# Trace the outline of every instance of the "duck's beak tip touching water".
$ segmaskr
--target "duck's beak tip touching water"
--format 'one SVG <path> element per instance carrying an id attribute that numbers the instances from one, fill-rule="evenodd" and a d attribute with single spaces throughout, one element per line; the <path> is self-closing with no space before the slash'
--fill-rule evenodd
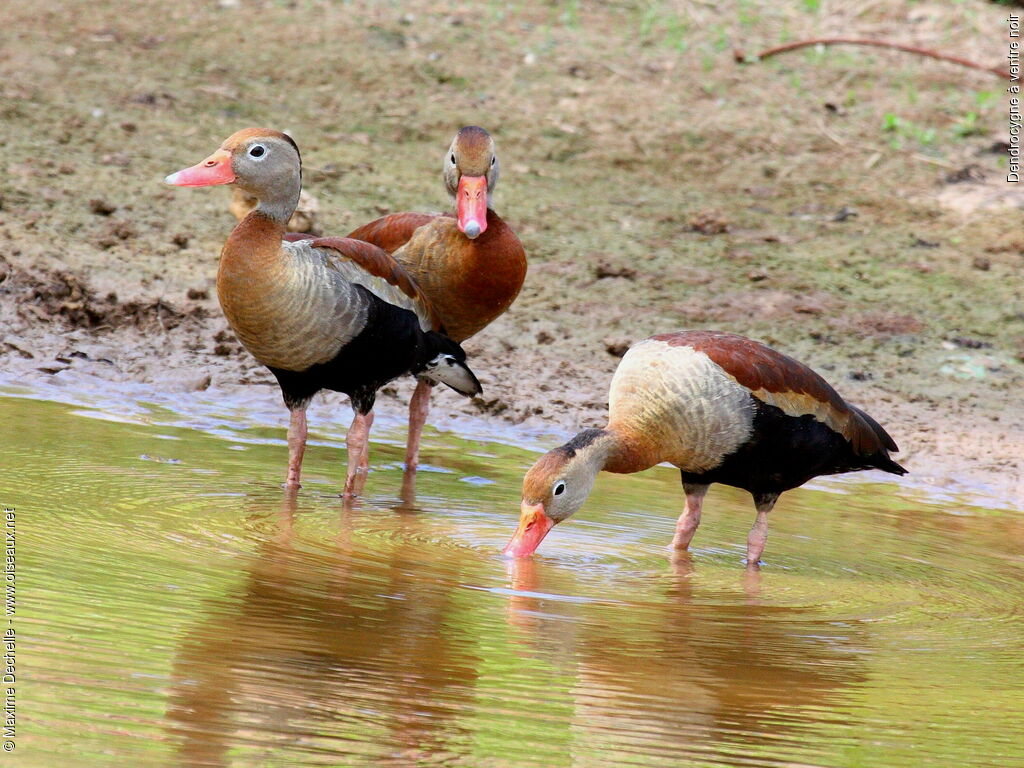
<path id="1" fill-rule="evenodd" d="M 555 525 L 555 521 L 548 517 L 542 503 L 531 504 L 522 500 L 520 522 L 515 534 L 503 550 L 503 554 L 507 557 L 514 558 L 527 557 L 534 552 L 551 529 Z"/>

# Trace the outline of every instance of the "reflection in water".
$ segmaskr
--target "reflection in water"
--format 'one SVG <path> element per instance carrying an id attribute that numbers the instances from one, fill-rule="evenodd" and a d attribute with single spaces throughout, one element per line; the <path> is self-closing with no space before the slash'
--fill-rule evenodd
<path id="1" fill-rule="evenodd" d="M 261 545 L 249 564 L 244 587 L 238 598 L 218 607 L 189 634 L 177 656 L 167 717 L 178 742 L 183 766 L 227 766 L 229 750 L 240 743 L 255 746 L 284 745 L 300 751 L 374 756 L 376 764 L 410 765 L 429 755 L 435 758 L 456 747 L 461 732 L 454 719 L 469 704 L 478 662 L 468 641 L 452 628 L 453 599 L 458 582 L 454 573 L 425 584 L 422 575 L 423 548 L 416 544 L 416 517 L 408 518 L 395 546 L 375 560 L 351 555 L 351 508 L 344 510 L 336 549 L 324 552 L 304 550 L 294 535 L 295 496 L 286 497 L 274 534 Z"/>
<path id="2" fill-rule="evenodd" d="M 376 765 L 471 763 L 466 751 L 471 739 L 463 717 L 477 705 L 476 690 L 482 659 L 457 602 L 461 576 L 442 555 L 421 545 L 424 524 L 418 515 L 400 513 L 387 546 L 374 552 L 355 547 L 352 537 L 361 512 L 349 504 L 339 507 L 340 527 L 330 549 L 314 549 L 296 534 L 297 503 L 294 494 L 287 494 L 272 529 L 248 561 L 244 586 L 235 597 L 220 601 L 188 635 L 176 656 L 167 719 L 183 766 L 226 766 L 237 749 L 287 748 L 291 753 L 368 759 Z M 814 719 L 790 716 L 797 709 L 825 709 L 845 687 L 864 679 L 855 630 L 838 628 L 798 610 L 760 604 L 760 573 L 736 572 L 738 596 L 702 592 L 696 568 L 684 553 L 672 561 L 664 585 L 648 594 L 653 603 L 552 599 L 584 593 L 571 571 L 530 559 L 509 563 L 512 586 L 507 615 L 513 642 L 569 680 L 565 765 L 588 765 L 599 756 L 611 766 L 641 753 L 658 765 L 689 757 L 796 740 Z M 518 706 L 545 699 L 548 694 L 539 683 Z"/>
<path id="3" fill-rule="evenodd" d="M 416 487 L 417 471 L 415 467 L 412 468 L 406 468 L 403 473 L 401 488 L 399 494 L 399 504 L 395 509 L 399 511 L 414 511 L 416 507 Z"/>
<path id="4" fill-rule="evenodd" d="M 576 758 L 600 755 L 612 765 L 643 753 L 658 765 L 678 765 L 681 758 L 729 751 L 731 742 L 741 754 L 753 744 L 773 745 L 798 739 L 818 719 L 793 717 L 795 710 L 828 707 L 844 689 L 865 679 L 864 664 L 856 650 L 864 642 L 857 629 L 839 628 L 811 617 L 805 611 L 760 605 L 759 572 L 735 574 L 746 600 L 700 593 L 691 559 L 684 554 L 669 565 L 670 581 L 665 599 L 654 603 L 606 605 L 547 599 L 543 595 L 575 594 L 565 572 L 528 558 L 509 563 L 512 586 L 518 593 L 509 602 L 508 620 L 522 643 L 553 664 L 571 658 L 575 677 L 572 727 L 576 734 Z"/>
<path id="5" fill-rule="evenodd" d="M 1024 764 L 1020 728 L 1024 674 L 1024 617 L 1020 575 L 1024 569 L 1024 515 L 915 502 L 879 485 L 855 496 L 795 490 L 775 524 L 773 563 L 760 573 L 743 572 L 731 544 L 748 524 L 745 498 L 732 505 L 726 488 L 701 548 L 666 565 L 664 539 L 676 513 L 678 475 L 656 471 L 623 483 L 606 477 L 581 523 L 564 530 L 541 557 L 516 563 L 510 577 L 499 554 L 526 457 L 516 450 L 438 437 L 431 459 L 394 511 L 387 500 L 401 487 L 401 436 L 373 481 L 378 495 L 345 507 L 335 495 L 334 462 L 294 500 L 263 480 L 276 474 L 282 430 L 254 433 L 255 441 L 213 438 L 199 430 L 83 419 L 54 404 L 0 398 L 0 419 L 19 440 L 0 454 L 0 500 L 17 508 L 19 695 L 24 714 L 19 764 L 46 766 L 167 766 L 440 765 L 470 768 L 587 768 L 611 766 L 960 766 L 999 768 Z M 486 474 L 493 485 L 457 482 Z"/>

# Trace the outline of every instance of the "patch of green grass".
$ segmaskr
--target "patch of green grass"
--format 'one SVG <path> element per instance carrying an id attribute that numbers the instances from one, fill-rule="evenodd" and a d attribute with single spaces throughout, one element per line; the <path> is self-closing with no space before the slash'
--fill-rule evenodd
<path id="1" fill-rule="evenodd" d="M 960 138 L 964 138 L 976 135 L 983 135 L 987 132 L 986 129 L 978 124 L 979 114 L 973 111 L 966 114 L 956 122 L 953 131 L 954 135 Z"/>
<path id="2" fill-rule="evenodd" d="M 980 109 L 985 109 L 993 105 L 997 102 L 999 95 L 997 91 L 994 90 L 990 91 L 980 91 L 975 96 L 975 101 Z"/>
<path id="3" fill-rule="evenodd" d="M 736 13 L 736 19 L 741 27 L 750 27 L 760 22 L 762 18 L 750 4 L 746 2 L 741 2 L 737 8 Z"/>
<path id="4" fill-rule="evenodd" d="M 717 31 L 714 43 L 714 50 L 718 52 L 722 52 L 727 50 L 731 47 L 731 43 L 728 30 L 723 27 Z"/>
<path id="5" fill-rule="evenodd" d="M 564 26 L 573 29 L 580 27 L 580 4 L 579 0 L 568 0 L 555 6 L 559 10 L 558 17 L 559 22 Z"/>
<path id="6" fill-rule="evenodd" d="M 970 109 L 957 120 L 953 129 L 953 135 L 959 138 L 966 138 L 972 136 L 986 135 L 989 131 L 984 124 L 984 120 L 998 99 L 997 91 L 980 91 L 974 95 L 975 109 Z"/>
<path id="7" fill-rule="evenodd" d="M 902 148 L 904 139 L 909 139 L 916 142 L 922 146 L 929 146 L 935 142 L 937 134 L 934 128 L 925 127 L 899 117 L 892 113 L 885 113 L 882 128 L 883 132 L 893 134 L 890 143 L 893 148 Z"/>
<path id="8" fill-rule="evenodd" d="M 639 27 L 639 37 L 646 44 L 657 43 L 664 47 L 685 51 L 689 48 L 690 26 L 688 21 L 675 11 L 666 11 L 660 3 L 654 3 L 647 7 L 641 17 Z"/>

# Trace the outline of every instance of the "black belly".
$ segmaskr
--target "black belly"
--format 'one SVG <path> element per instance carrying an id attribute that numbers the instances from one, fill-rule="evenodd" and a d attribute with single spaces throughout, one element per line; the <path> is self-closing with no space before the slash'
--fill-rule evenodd
<path id="1" fill-rule="evenodd" d="M 735 452 L 725 457 L 719 466 L 702 473 L 681 472 L 684 483 L 701 484 L 720 483 L 744 489 L 755 495 L 780 493 L 799 486 L 816 476 L 842 473 L 875 467 L 875 457 L 858 456 L 844 437 L 810 415 L 795 417 L 786 414 L 780 409 L 754 399 L 756 409 L 750 439 Z"/>
<path id="2" fill-rule="evenodd" d="M 364 414 L 372 410 L 377 390 L 389 382 L 417 368 L 430 358 L 429 341 L 420 328 L 418 319 L 414 313 L 387 303 L 367 291 L 371 299 L 366 324 L 361 332 L 352 339 L 328 362 L 315 365 L 303 371 L 291 371 L 268 366 L 279 382 L 286 405 L 290 408 L 303 407 L 321 388 L 341 392 L 349 396 L 356 411 Z"/>

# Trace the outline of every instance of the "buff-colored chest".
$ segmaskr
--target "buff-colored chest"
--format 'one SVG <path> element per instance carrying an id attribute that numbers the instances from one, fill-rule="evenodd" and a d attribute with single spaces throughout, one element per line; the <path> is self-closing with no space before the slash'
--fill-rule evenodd
<path id="1" fill-rule="evenodd" d="M 610 426 L 641 444 L 652 464 L 666 461 L 691 473 L 710 470 L 751 436 L 754 407 L 748 391 L 702 353 L 687 347 L 672 347 L 662 341 L 648 340 L 638 344 L 629 350 L 613 377 L 609 393 Z"/>

